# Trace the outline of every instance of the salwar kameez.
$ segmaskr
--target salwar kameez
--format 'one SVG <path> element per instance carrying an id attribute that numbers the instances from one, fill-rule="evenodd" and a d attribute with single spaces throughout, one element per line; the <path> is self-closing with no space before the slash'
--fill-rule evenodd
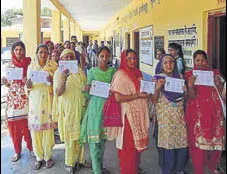
<path id="1" fill-rule="evenodd" d="M 84 147 L 79 144 L 80 133 L 81 121 L 84 113 L 85 103 L 85 98 L 82 93 L 82 89 L 86 83 L 86 77 L 84 73 L 80 67 L 78 74 L 71 74 L 67 77 L 65 89 L 64 93 L 60 96 L 57 96 L 56 90 L 60 81 L 63 77 L 58 69 L 54 76 L 54 89 L 53 116 L 53 121 L 58 124 L 59 134 L 60 132 L 60 138 L 62 142 L 65 142 L 65 165 L 69 167 L 74 167 L 77 161 L 82 164 L 84 163 Z"/>
<path id="2" fill-rule="evenodd" d="M 206 166 L 213 172 L 220 162 L 221 156 L 221 152 L 225 149 L 225 145 L 224 116 L 220 99 L 218 95 L 218 91 L 215 87 L 209 86 L 202 86 L 198 85 L 193 87 L 196 96 L 193 98 L 189 98 L 187 102 L 186 115 L 186 119 L 188 130 L 188 137 L 189 141 L 190 153 L 195 174 L 203 174 L 205 166 Z M 205 71 L 213 71 L 214 76 L 221 74 L 215 70 L 213 70 L 207 67 Z M 193 71 L 190 71 L 185 74 L 187 80 L 193 75 Z M 193 69 L 197 69 L 196 67 Z"/>
<path id="3" fill-rule="evenodd" d="M 80 141 L 82 143 L 89 143 L 90 153 L 91 158 L 92 162 L 92 167 L 94 174 L 101 174 L 102 166 L 103 162 L 104 148 L 106 137 L 106 131 L 103 127 L 103 109 L 106 99 L 101 97 L 95 96 L 91 96 L 86 93 L 84 94 L 89 98 L 90 98 L 88 106 L 84 117 L 82 123 Z M 113 75 L 116 72 L 114 68 L 110 68 L 110 67 L 105 71 L 103 71 L 97 67 L 93 68 L 88 71 L 88 85 L 92 85 L 91 84 L 93 80 L 104 82 L 107 83 L 111 83 Z"/>
<path id="4" fill-rule="evenodd" d="M 29 90 L 29 112 L 28 121 L 29 129 L 30 129 L 33 141 L 34 152 L 36 156 L 37 161 L 41 161 L 43 160 L 47 161 L 51 159 L 52 151 L 55 142 L 54 141 L 54 125 L 52 119 L 52 110 L 53 94 L 53 90 L 52 85 L 47 84 L 43 84 L 33 83 L 33 85 L 31 89 L 27 89 Z M 57 68 L 57 63 L 53 61 L 47 61 L 46 65 L 43 68 L 39 65 L 38 58 L 35 58 L 34 60 L 28 68 L 28 75 L 29 75 L 31 71 L 37 71 L 41 70 L 43 71 L 47 71 L 50 76 L 51 76 L 52 78 L 54 73 Z"/>

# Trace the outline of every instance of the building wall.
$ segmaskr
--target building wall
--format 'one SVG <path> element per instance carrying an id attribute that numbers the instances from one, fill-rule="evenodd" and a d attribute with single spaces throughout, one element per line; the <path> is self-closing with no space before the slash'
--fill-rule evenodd
<path id="1" fill-rule="evenodd" d="M 126 47 L 127 41 L 126 33 L 131 34 L 131 47 L 134 48 L 134 32 L 139 31 L 139 29 L 152 25 L 153 29 L 153 36 L 164 36 L 164 47 L 167 51 L 168 41 L 174 36 L 169 35 L 169 30 L 174 30 L 186 27 L 189 28 L 196 25 L 196 38 L 198 42 L 196 46 L 192 48 L 193 51 L 198 48 L 202 49 L 207 50 L 207 32 L 208 28 L 207 22 L 209 13 L 215 11 L 226 11 L 226 7 L 225 0 L 159 0 L 135 0 L 116 15 L 106 26 L 102 31 L 100 35 L 101 39 L 108 38 L 114 35 L 114 31 L 116 36 L 122 35 L 124 44 L 123 42 L 124 47 Z M 154 70 L 158 60 L 154 60 L 153 67 L 142 63 L 140 65 L 142 71 L 149 74 L 154 74 Z M 116 49 L 116 54 L 119 58 L 120 54 L 119 45 Z M 183 36 L 179 36 L 176 38 L 183 38 Z"/>

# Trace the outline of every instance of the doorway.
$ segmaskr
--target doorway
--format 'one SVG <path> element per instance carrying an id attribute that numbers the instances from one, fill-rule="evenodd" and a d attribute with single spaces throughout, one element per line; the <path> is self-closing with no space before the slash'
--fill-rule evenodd
<path id="1" fill-rule="evenodd" d="M 127 49 L 130 49 L 131 48 L 130 41 L 131 43 L 130 36 L 131 38 L 130 34 L 127 34 Z"/>
<path id="2" fill-rule="evenodd" d="M 83 42 L 85 43 L 86 47 L 89 45 L 89 36 L 83 36 Z"/>
<path id="3" fill-rule="evenodd" d="M 209 15 L 208 22 L 208 49 L 209 63 L 210 67 L 215 69 L 219 69 L 221 73 L 225 78 L 226 80 L 226 13 L 221 13 L 217 14 Z"/>
<path id="4" fill-rule="evenodd" d="M 134 49 L 136 52 L 138 56 L 138 69 L 140 66 L 140 57 L 139 53 L 140 49 L 139 51 L 140 47 L 140 41 L 139 32 L 134 32 Z"/>

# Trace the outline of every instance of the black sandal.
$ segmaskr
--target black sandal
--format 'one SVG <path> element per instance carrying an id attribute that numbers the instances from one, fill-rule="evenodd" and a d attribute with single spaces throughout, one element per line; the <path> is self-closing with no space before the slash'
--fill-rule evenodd
<path id="1" fill-rule="evenodd" d="M 42 161 L 36 161 L 35 164 L 34 170 L 39 170 L 42 166 Z"/>
<path id="2" fill-rule="evenodd" d="M 11 159 L 12 162 L 17 162 L 21 157 L 21 155 L 19 154 L 15 154 Z"/>
<path id="3" fill-rule="evenodd" d="M 47 169 L 51 168 L 54 164 L 54 163 L 52 159 L 48 159 L 50 160 L 46 161 L 46 167 Z"/>

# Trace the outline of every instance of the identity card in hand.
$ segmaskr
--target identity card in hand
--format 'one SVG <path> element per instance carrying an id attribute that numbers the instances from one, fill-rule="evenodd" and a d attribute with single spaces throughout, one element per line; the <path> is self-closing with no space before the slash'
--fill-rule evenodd
<path id="1" fill-rule="evenodd" d="M 91 85 L 90 94 L 91 95 L 97 96 L 105 98 L 108 98 L 109 97 L 110 89 L 110 85 L 111 84 L 98 81 L 95 81 L 93 80 Z"/>
<path id="2" fill-rule="evenodd" d="M 180 93 L 184 93 L 183 86 L 184 88 L 185 82 L 183 79 L 180 79 L 167 77 L 164 79 L 166 80 L 165 87 L 165 91 Z"/>
<path id="3" fill-rule="evenodd" d="M 23 68 L 7 68 L 6 71 L 6 76 L 7 80 L 22 80 L 23 78 Z"/>
<path id="4" fill-rule="evenodd" d="M 193 70 L 193 74 L 196 78 L 195 86 L 196 85 L 211 86 L 215 86 L 214 83 L 214 76 L 213 71 L 205 71 L 197 70 Z"/>
<path id="5" fill-rule="evenodd" d="M 78 72 L 78 61 L 77 60 L 73 60 L 71 61 L 59 61 L 59 69 L 61 73 L 65 70 L 67 69 L 73 74 L 79 73 Z"/>
<path id="6" fill-rule="evenodd" d="M 49 75 L 47 71 L 31 71 L 29 75 L 29 77 L 33 83 L 44 83 L 48 85 L 50 85 L 50 82 L 47 81 L 47 78 Z"/>
<path id="7" fill-rule="evenodd" d="M 155 82 L 145 81 L 141 80 L 140 86 L 141 84 L 140 88 L 140 92 L 145 92 L 149 94 L 154 94 L 155 92 Z"/>

